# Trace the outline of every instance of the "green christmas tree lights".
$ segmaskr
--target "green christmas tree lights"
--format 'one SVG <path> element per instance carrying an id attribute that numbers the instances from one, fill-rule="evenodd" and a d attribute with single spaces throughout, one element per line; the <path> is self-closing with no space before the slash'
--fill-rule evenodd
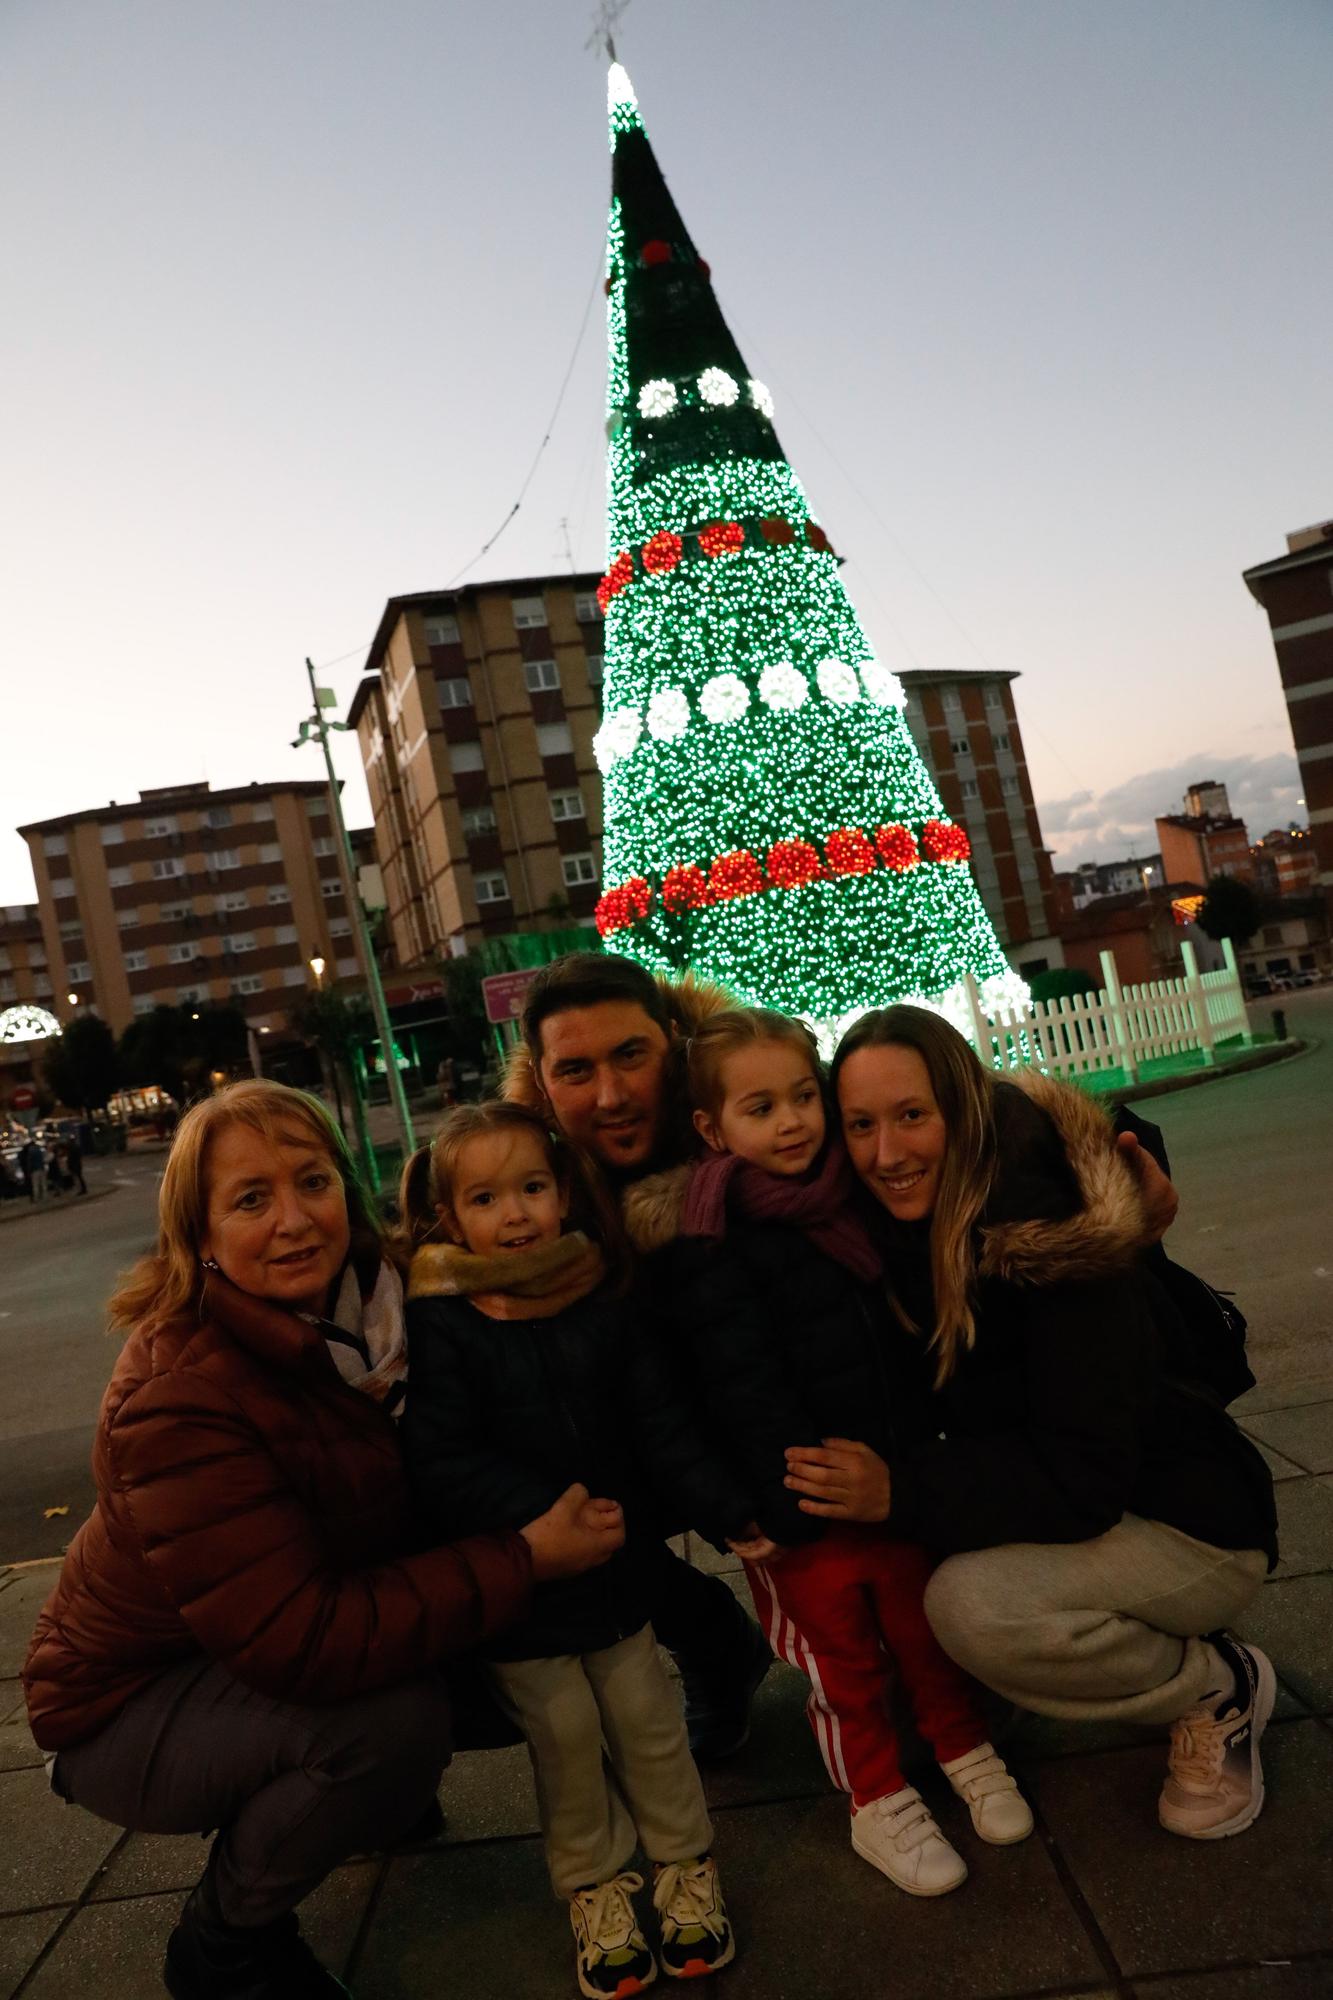
<path id="1" fill-rule="evenodd" d="M 748 371 L 651 150 L 627 74 L 613 63 L 609 83 L 613 192 L 608 231 L 608 567 L 598 592 L 605 618 L 605 717 L 594 746 L 605 781 L 604 885 L 596 919 L 607 945 L 667 974 L 690 970 L 721 982 L 740 999 L 803 1014 L 831 1033 L 867 1007 L 907 998 L 925 1001 L 967 1026 L 962 980 L 971 971 L 986 1001 L 1027 996 L 1006 963 L 967 866 L 967 834 L 949 821 L 903 720 L 901 684 L 874 657 L 839 578 L 837 560 L 776 437 L 772 395 Z"/>

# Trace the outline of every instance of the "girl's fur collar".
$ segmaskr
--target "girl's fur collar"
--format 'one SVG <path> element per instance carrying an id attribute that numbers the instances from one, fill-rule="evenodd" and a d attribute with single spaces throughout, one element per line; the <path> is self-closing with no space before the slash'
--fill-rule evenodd
<path id="1" fill-rule="evenodd" d="M 550 1317 L 593 1290 L 603 1279 L 605 1267 L 601 1251 L 581 1232 L 573 1231 L 528 1250 L 482 1256 L 453 1243 L 425 1244 L 416 1251 L 411 1262 L 407 1294 L 409 1301 L 433 1296 L 468 1297 L 491 1317 Z M 500 1306 L 499 1301 L 512 1301 L 512 1309 Z"/>

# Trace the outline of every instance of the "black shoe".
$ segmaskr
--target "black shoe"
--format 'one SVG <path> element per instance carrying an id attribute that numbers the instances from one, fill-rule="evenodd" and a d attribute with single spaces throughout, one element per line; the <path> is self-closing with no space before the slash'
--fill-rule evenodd
<path id="1" fill-rule="evenodd" d="M 211 1909 L 212 1898 L 202 1884 L 191 1895 L 168 1942 L 162 1979 L 173 2000 L 351 2000 L 349 1989 L 318 1961 L 301 1936 L 294 1913 L 259 1928 L 240 1928 L 228 1925 Z"/>
<path id="2" fill-rule="evenodd" d="M 737 1753 L 749 1738 L 753 1696 L 773 1663 L 773 1653 L 756 1623 L 746 1620 L 746 1648 L 728 1671 L 690 1669 L 682 1663 L 682 1681 L 685 1693 L 685 1713 L 690 1750 L 698 1762 L 719 1762 Z"/>

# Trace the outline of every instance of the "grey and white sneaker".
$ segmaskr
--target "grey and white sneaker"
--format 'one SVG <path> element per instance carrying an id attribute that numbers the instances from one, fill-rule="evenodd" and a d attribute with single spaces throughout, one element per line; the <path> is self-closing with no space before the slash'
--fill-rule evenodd
<path id="1" fill-rule="evenodd" d="M 1234 1675 L 1234 1692 L 1191 1709 L 1172 1726 L 1167 1776 L 1159 1798 L 1159 1821 L 1165 1829 L 1181 1836 L 1200 1840 L 1226 1837 L 1246 1830 L 1259 1816 L 1266 1798 L 1259 1744 L 1275 1700 L 1275 1674 L 1264 1652 L 1215 1633 L 1208 1640 Z"/>
<path id="2" fill-rule="evenodd" d="M 967 1866 L 942 1833 L 918 1791 L 910 1786 L 851 1811 L 851 1842 L 854 1850 L 908 1894 L 924 1897 L 941 1895 L 959 1886 L 967 1878 Z"/>

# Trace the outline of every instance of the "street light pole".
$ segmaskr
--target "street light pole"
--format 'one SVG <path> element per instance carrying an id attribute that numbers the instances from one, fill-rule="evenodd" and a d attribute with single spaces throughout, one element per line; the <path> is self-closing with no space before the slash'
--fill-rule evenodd
<path id="1" fill-rule="evenodd" d="M 355 865 L 341 804 L 339 784 L 333 762 L 329 737 L 329 728 L 346 730 L 347 724 L 326 721 L 324 708 L 333 704 L 332 694 L 317 687 L 313 663 L 307 656 L 306 663 L 313 705 L 311 718 L 303 723 L 294 748 L 310 740 L 312 735 L 318 737 L 325 760 L 332 811 L 338 837 L 349 908 L 362 953 L 372 1011 L 384 1056 L 390 1100 L 395 1108 L 406 1158 L 415 1150 L 415 1137 L 408 1103 L 395 1056 L 391 1024 L 374 951 L 356 883 Z"/>

